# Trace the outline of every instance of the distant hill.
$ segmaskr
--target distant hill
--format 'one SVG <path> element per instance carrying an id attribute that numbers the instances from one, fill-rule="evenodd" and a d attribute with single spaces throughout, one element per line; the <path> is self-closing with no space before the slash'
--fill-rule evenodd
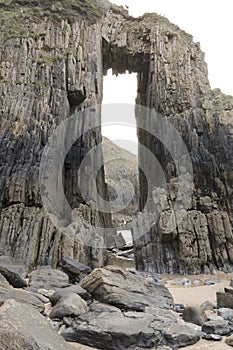
<path id="1" fill-rule="evenodd" d="M 108 187 L 110 200 L 112 201 L 116 200 L 117 193 L 123 192 L 122 201 L 124 206 L 129 200 L 131 195 L 129 191 L 129 185 L 121 186 L 120 180 L 125 179 L 131 182 L 134 188 L 134 195 L 132 200 L 129 205 L 118 214 L 113 214 L 113 220 L 116 225 L 119 225 L 124 220 L 127 222 L 131 220 L 132 215 L 138 211 L 139 188 L 138 171 L 138 163 L 137 156 L 133 154 L 127 150 L 122 148 L 115 144 L 107 138 L 103 137 L 102 145 L 103 151 L 103 155 L 105 166 L 105 177 Z"/>

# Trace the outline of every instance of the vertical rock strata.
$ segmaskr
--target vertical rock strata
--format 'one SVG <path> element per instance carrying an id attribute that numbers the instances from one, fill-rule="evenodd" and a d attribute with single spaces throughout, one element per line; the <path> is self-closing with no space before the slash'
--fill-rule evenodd
<path id="1" fill-rule="evenodd" d="M 233 159 L 232 155 L 233 143 L 233 98 L 222 94 L 218 88 L 212 91 L 209 84 L 207 66 L 199 44 L 193 42 L 192 37 L 162 17 L 154 14 L 148 14 L 139 19 L 133 20 L 114 12 L 109 15 L 112 20 L 107 22 L 104 33 L 104 61 L 106 69 L 112 67 L 115 73 L 122 73 L 127 69 L 138 73 L 138 89 L 137 104 L 153 109 L 167 119 L 180 133 L 190 154 L 193 166 L 194 180 L 194 191 L 188 208 L 183 205 L 182 200 L 178 205 L 175 221 L 180 214 L 184 215 L 184 220 L 177 222 L 176 230 L 169 232 L 167 222 L 177 199 L 178 180 L 174 162 L 165 146 L 150 134 L 140 129 L 138 130 L 139 142 L 152 152 L 161 164 L 167 180 L 167 190 L 164 194 L 162 189 L 147 189 L 148 183 L 142 171 L 140 174 L 140 209 L 143 210 L 148 198 L 155 196 L 156 210 L 152 206 L 134 221 L 133 231 L 136 242 L 136 262 L 138 270 L 154 270 L 161 272 L 199 273 L 213 271 L 216 267 L 227 271 L 232 270 L 233 256 L 232 214 L 233 206 L 232 188 L 233 182 L 232 171 Z M 139 148 L 139 166 L 150 172 L 151 164 L 145 157 L 143 150 Z M 153 212 L 158 209 L 162 200 L 166 202 L 159 220 L 156 225 L 150 225 L 153 220 Z M 185 154 L 177 148 L 179 158 L 175 159 L 181 168 L 186 165 Z M 153 131 L 156 127 L 146 118 L 144 128 Z M 141 234 L 147 225 L 152 227 L 146 234 Z M 140 112 L 137 116 L 139 124 L 142 125 Z M 174 149 L 178 147 L 174 139 Z"/>
<path id="2" fill-rule="evenodd" d="M 39 19 L 26 10 L 27 2 L 18 0 L 18 7 L 8 8 L 0 5 L 4 15 L 1 20 L 0 93 L 1 102 L 0 131 L 1 158 L 0 165 L 0 250 L 27 261 L 29 267 L 48 263 L 56 266 L 63 255 L 79 258 L 82 262 L 96 266 L 104 263 L 104 250 L 97 256 L 79 243 L 88 231 L 88 225 L 81 218 L 78 227 L 71 226 L 72 235 L 66 237 L 56 229 L 45 214 L 39 192 L 38 175 L 41 155 L 49 137 L 54 129 L 76 110 L 92 106 L 100 119 L 99 105 L 102 100 L 102 86 L 103 76 L 110 67 L 116 75 L 128 71 L 138 73 L 138 87 L 137 104 L 153 109 L 172 123 L 181 134 L 192 159 L 194 176 L 194 188 L 193 197 L 188 208 L 184 208 L 181 201 L 177 214 L 185 212 L 185 218 L 172 233 L 167 230 L 166 221 L 176 199 L 178 180 L 174 163 L 165 147 L 154 137 L 139 129 L 139 141 L 157 157 L 166 175 L 167 189 L 164 208 L 159 220 L 145 235 L 141 234 L 144 221 L 150 222 L 151 212 L 137 217 L 133 225 L 133 231 L 136 242 L 135 253 L 138 270 L 156 270 L 160 272 L 208 272 L 216 268 L 230 270 L 233 263 L 233 246 L 232 223 L 233 201 L 232 193 L 233 183 L 233 98 L 222 94 L 220 90 L 210 90 L 207 68 L 200 45 L 193 42 L 192 37 L 162 17 L 155 14 L 147 14 L 137 19 L 132 18 L 124 11 L 104 1 L 97 3 L 102 10 L 90 18 L 73 11 L 72 19 L 61 11 L 55 19 L 52 12 L 57 13 L 56 6 L 43 15 L 43 5 L 40 5 L 42 14 Z M 74 212 L 73 217 L 82 216 L 94 224 L 105 226 L 111 225 L 109 215 L 91 211 L 85 203 L 77 189 L 78 178 L 77 173 L 78 166 L 87 152 L 101 141 L 100 128 L 81 137 L 73 146 L 66 158 L 64 167 L 66 196 Z M 153 195 L 160 201 L 162 189 L 147 189 L 147 181 L 141 171 L 140 176 L 140 210 L 144 208 L 147 198 Z M 99 193 L 107 199 L 103 170 L 99 175 Z M 14 17 L 15 10 L 18 23 L 23 20 L 23 26 L 15 29 L 9 26 L 9 16 Z M 143 153 L 139 149 L 139 163 L 150 170 Z M 94 170 L 102 160 L 100 155 L 90 160 Z M 187 161 L 182 153 L 178 160 L 180 167 Z M 86 122 L 84 118 L 77 128 L 81 130 Z M 146 120 L 146 128 L 156 128 Z M 96 201 L 94 194 L 90 193 L 90 198 Z M 72 216 L 66 224 L 70 224 Z"/>
<path id="3" fill-rule="evenodd" d="M 45 213 L 39 191 L 39 168 L 41 156 L 49 137 L 55 129 L 59 125 L 77 109 L 80 110 L 92 106 L 100 123 L 99 105 L 102 99 L 102 83 L 103 79 L 102 64 L 101 24 L 95 17 L 86 19 L 78 13 L 73 12 L 55 17 L 58 10 L 51 5 L 51 12 L 45 12 L 44 5 L 35 1 L 37 14 L 26 2 L 20 1 L 13 8 L 1 6 L 3 14 L 1 26 L 0 89 L 1 100 L 0 139 L 1 154 L 0 175 L 0 206 L 1 210 L 0 229 L 0 251 L 25 260 L 31 269 L 38 264 L 51 264 L 55 267 L 64 255 L 77 258 L 90 265 L 97 259 L 80 242 L 80 236 L 84 235 L 85 243 L 87 242 L 85 222 L 79 222 L 73 234 L 66 236 L 55 228 Z M 73 146 L 66 158 L 64 166 L 65 179 L 64 184 L 66 196 L 72 208 L 88 219 L 89 222 L 107 225 L 110 219 L 105 215 L 91 212 L 87 206 L 83 205 L 81 196 L 77 189 L 78 179 L 77 169 L 85 154 L 101 140 L 100 130 L 94 131 L 82 135 Z M 101 181 L 99 187 L 100 195 L 105 196 L 106 190 L 101 171 L 100 175 Z M 95 167 L 101 161 L 101 157 L 93 157 L 90 163 Z M 75 127 L 82 133 L 84 120 Z M 67 6 L 62 1 L 60 6 Z M 69 20 L 71 14 L 73 19 Z"/>

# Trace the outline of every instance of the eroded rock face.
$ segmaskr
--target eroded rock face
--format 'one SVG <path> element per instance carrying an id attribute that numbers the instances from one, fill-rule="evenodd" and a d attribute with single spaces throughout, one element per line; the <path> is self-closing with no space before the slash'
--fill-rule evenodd
<path id="1" fill-rule="evenodd" d="M 33 16 L 30 4 L 25 3 L 18 7 L 15 2 L 3 8 L 3 20 L 0 40 L 3 45 L 1 49 L 0 76 L 1 82 L 0 93 L 1 97 L 0 140 L 1 151 L 0 184 L 1 189 L 0 200 L 1 215 L 0 220 L 0 250 L 26 261 L 31 270 L 37 265 L 49 264 L 55 267 L 63 256 L 73 257 L 89 265 L 95 259 L 95 265 L 100 266 L 104 264 L 104 251 L 97 257 L 90 254 L 80 242 L 88 229 L 88 222 L 102 226 L 110 226 L 110 216 L 91 211 L 87 205 L 80 206 L 83 200 L 78 189 L 78 167 L 85 154 L 101 140 L 100 129 L 93 130 L 80 138 L 67 155 L 65 163 L 65 192 L 72 209 L 76 208 L 83 220 L 71 228 L 72 232 L 68 237 L 57 230 L 47 216 L 42 204 L 39 187 L 39 165 L 43 149 L 54 129 L 77 109 L 93 106 L 100 121 L 99 104 L 102 98 L 102 82 L 103 78 L 102 59 L 100 10 L 93 1 L 89 6 L 80 1 L 75 3 L 64 17 L 64 11 L 68 11 L 67 4 L 61 12 L 59 20 L 55 19 L 53 10 L 47 18 L 43 14 L 47 5 L 42 5 L 42 18 Z M 103 169 L 99 172 L 98 191 L 104 198 L 107 196 Z M 9 21 L 7 9 L 9 10 L 18 29 L 18 34 L 11 36 L 8 25 Z M 100 153 L 90 158 L 90 164 L 98 166 L 103 161 Z M 72 218 L 68 215 L 66 221 L 59 224 L 63 227 L 73 223 Z M 82 134 L 84 120 L 75 127 Z M 86 178 L 91 177 L 92 171 L 88 168 Z M 89 199 L 95 199 L 90 187 Z M 58 203 L 57 210 L 62 212 L 62 204 Z M 52 4 L 46 9 L 50 12 Z M 86 228 L 82 226 L 82 221 L 86 224 Z M 83 15 L 87 18 L 85 22 Z"/>
<path id="2" fill-rule="evenodd" d="M 147 107 L 153 108 L 173 124 L 180 133 L 190 153 L 194 170 L 194 192 L 188 208 L 181 203 L 174 219 L 178 221 L 179 215 L 185 210 L 184 219 L 172 233 L 167 230 L 167 221 L 173 209 L 174 203 L 177 198 L 177 185 L 179 181 L 175 176 L 175 160 L 185 169 L 186 161 L 185 154 L 177 148 L 177 158 L 172 160 L 165 146 L 155 138 L 139 128 L 139 141 L 157 157 L 166 175 L 167 189 L 165 193 L 166 204 L 158 222 L 147 234 L 141 235 L 144 225 L 150 223 L 150 219 L 143 215 L 146 223 L 142 223 L 141 216 L 134 224 L 134 237 L 136 241 L 136 261 L 138 269 L 186 273 L 210 272 L 215 267 L 227 270 L 231 270 L 232 258 L 232 184 L 232 169 L 233 159 L 231 153 L 233 146 L 232 130 L 233 120 L 233 98 L 222 94 L 220 90 L 211 91 L 208 80 L 207 67 L 204 60 L 204 56 L 198 44 L 193 43 L 191 36 L 181 31 L 175 26 L 157 15 L 144 16 L 139 29 L 132 19 L 121 19 L 119 14 L 112 13 L 114 26 L 104 34 L 105 41 L 104 45 L 106 58 L 105 69 L 112 67 L 115 72 L 119 73 L 127 69 L 138 72 L 139 76 L 137 103 Z M 148 197 L 154 200 L 152 190 L 147 188 L 147 182 L 141 170 L 140 174 L 140 210 L 143 210 Z M 151 164 L 139 146 L 139 165 L 149 173 Z M 158 126 L 152 125 L 149 118 L 145 119 L 145 124 L 140 122 L 140 112 L 137 117 L 139 125 L 144 125 L 144 129 L 152 130 Z M 149 210 L 149 217 L 159 206 L 159 202 L 156 209 L 153 204 Z M 155 186 L 158 179 L 153 173 Z M 144 64 L 138 63 L 140 56 Z"/>
<path id="3" fill-rule="evenodd" d="M 59 19 L 50 16 L 36 19 L 27 8 L 11 7 L 18 24 L 24 23 L 18 32 L 9 32 L 9 19 L 4 12 L 0 38 L 3 44 L 0 65 L 1 93 L 0 144 L 1 149 L 0 186 L 2 190 L 0 196 L 0 250 L 26 261 L 30 269 L 39 264 L 49 264 L 56 266 L 65 255 L 94 267 L 103 266 L 107 259 L 103 248 L 104 237 L 99 237 L 88 224 L 111 227 L 110 215 L 91 210 L 85 203 L 78 189 L 78 167 L 89 150 L 101 141 L 100 128 L 90 131 L 75 143 L 66 158 L 64 166 L 64 181 L 65 193 L 72 209 L 80 214 L 78 223 L 70 213 L 59 226 L 68 228 L 69 235 L 65 235 L 54 227 L 43 208 L 38 185 L 39 164 L 42 152 L 53 130 L 73 112 L 92 106 L 100 123 L 100 108 L 96 105 L 102 101 L 102 86 L 103 74 L 111 67 L 114 73 L 138 72 L 138 90 L 137 103 L 157 111 L 169 120 L 179 131 L 190 153 L 194 170 L 194 194 L 188 209 L 180 203 L 180 212 L 186 211 L 184 219 L 173 232 L 167 232 L 166 222 L 176 199 L 177 178 L 174 164 L 165 147 L 148 133 L 138 130 L 139 141 L 154 154 L 159 161 L 166 175 L 167 187 L 166 197 L 167 203 L 157 223 L 144 236 L 140 236 L 142 221 L 140 217 L 135 221 L 133 228 L 136 245 L 136 261 L 137 269 L 187 273 L 208 272 L 216 268 L 231 270 L 233 261 L 232 213 L 233 163 L 232 151 L 233 145 L 233 98 L 222 94 L 219 89 L 211 91 L 204 56 L 198 44 L 192 42 L 192 37 L 162 17 L 154 14 L 146 15 L 139 19 L 133 19 L 124 11 L 102 0 L 103 12 L 91 9 L 92 17 L 90 23 L 80 15 L 81 7 L 72 12 L 72 20 L 59 9 Z M 144 208 L 148 196 L 152 200 L 154 191 L 148 190 L 145 178 L 140 171 L 140 211 Z M 103 162 L 101 153 L 90 156 L 85 181 L 91 184 L 93 171 Z M 98 174 L 98 191 L 103 198 L 107 198 L 103 168 Z M 139 164 L 149 170 L 151 165 L 139 148 Z M 96 249 L 87 249 L 82 243 L 88 236 L 88 242 L 95 238 Z M 87 196 L 92 202 L 99 203 L 96 195 L 90 185 Z M 81 131 L 90 120 L 84 119 L 74 127 Z M 143 220 L 148 221 L 155 209 L 153 203 Z M 186 159 L 179 151 L 179 165 L 185 165 Z M 153 128 L 149 121 L 145 121 L 146 127 Z M 58 213 L 64 210 L 58 205 Z M 74 17 L 77 10 L 77 21 Z"/>

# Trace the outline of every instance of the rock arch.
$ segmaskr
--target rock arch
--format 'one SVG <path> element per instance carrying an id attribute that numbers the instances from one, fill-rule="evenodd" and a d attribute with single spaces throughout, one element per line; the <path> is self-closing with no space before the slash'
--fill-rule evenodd
<path id="1" fill-rule="evenodd" d="M 180 132 L 190 152 L 193 161 L 195 189 L 191 206 L 187 211 L 186 220 L 170 235 L 163 228 L 163 222 L 171 207 L 171 199 L 175 194 L 176 182 L 174 168 L 168 153 L 156 140 L 139 131 L 140 142 L 153 152 L 160 162 L 167 176 L 170 201 L 158 224 L 136 243 L 136 260 L 138 269 L 174 272 L 192 272 L 210 271 L 216 268 L 230 270 L 233 263 L 233 246 L 232 223 L 233 201 L 232 197 L 233 179 L 232 135 L 233 115 L 233 98 L 222 94 L 219 90 L 211 90 L 208 79 L 207 67 L 199 44 L 193 42 L 192 37 L 164 18 L 155 14 L 148 14 L 138 19 L 131 18 L 125 11 L 102 0 L 103 12 L 89 22 L 77 13 L 77 20 L 45 18 L 41 21 L 27 20 L 29 32 L 38 34 L 29 36 L 24 33 L 10 36 L 6 23 L 1 33 L 3 45 L 1 59 L 1 148 L 2 152 L 0 174 L 1 190 L 0 251 L 24 259 L 31 268 L 37 264 L 51 264 L 55 267 L 65 254 L 92 265 L 93 257 L 73 238 L 63 237 L 53 226 L 43 210 L 38 185 L 38 170 L 41 153 L 53 129 L 63 121 L 76 108 L 80 109 L 101 104 L 103 75 L 109 67 L 117 74 L 126 70 L 138 72 L 138 90 L 137 103 L 157 111 L 169 120 Z M 101 134 L 95 132 L 82 139 L 68 159 L 67 167 L 69 196 L 77 210 L 92 221 L 104 225 L 110 220 L 106 216 L 89 210 L 80 200 L 76 193 L 76 169 L 86 152 L 95 144 L 100 142 Z M 147 194 L 146 183 L 141 172 L 140 179 L 142 210 Z M 106 196 L 103 174 L 99 189 L 102 195 Z M 136 223 L 134 231 L 140 230 L 140 223 Z"/>

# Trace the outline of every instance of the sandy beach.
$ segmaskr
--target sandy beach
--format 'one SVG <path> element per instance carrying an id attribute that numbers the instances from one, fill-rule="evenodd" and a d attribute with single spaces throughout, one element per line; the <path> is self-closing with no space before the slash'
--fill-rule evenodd
<path id="1" fill-rule="evenodd" d="M 199 305 L 208 300 L 215 304 L 216 304 L 216 292 L 225 287 L 229 287 L 230 280 L 233 276 L 233 274 L 227 274 L 220 272 L 215 275 L 205 275 L 183 276 L 181 278 L 186 278 L 193 282 L 195 281 L 199 281 L 198 285 L 193 285 L 186 287 L 182 286 L 178 283 L 174 282 L 176 278 L 180 279 L 181 277 L 180 275 L 175 276 L 165 275 L 163 277 L 163 281 L 166 285 L 170 291 L 173 296 L 175 303 L 181 303 L 185 305 Z M 183 349 L 196 350 L 229 350 L 233 347 L 228 346 L 224 341 L 225 337 L 221 342 L 217 342 L 202 340 L 194 345 L 185 348 Z M 204 285 L 204 281 L 209 278 L 217 278 L 220 282 L 213 285 Z"/>
<path id="2" fill-rule="evenodd" d="M 172 276 L 170 275 L 164 275 L 162 278 L 163 283 L 167 286 L 173 296 L 175 303 L 181 303 L 185 305 L 196 304 L 201 304 L 207 300 L 211 301 L 212 303 L 216 303 L 216 292 L 221 289 L 225 287 L 229 287 L 230 279 L 233 278 L 233 274 L 227 274 L 220 272 L 214 275 L 191 275 L 193 276 L 183 275 L 185 276 L 177 275 Z M 191 281 L 191 286 L 184 286 L 180 283 L 175 281 L 183 278 L 185 278 Z M 214 278 L 220 281 L 213 285 L 204 285 L 204 281 L 211 278 Z"/>

